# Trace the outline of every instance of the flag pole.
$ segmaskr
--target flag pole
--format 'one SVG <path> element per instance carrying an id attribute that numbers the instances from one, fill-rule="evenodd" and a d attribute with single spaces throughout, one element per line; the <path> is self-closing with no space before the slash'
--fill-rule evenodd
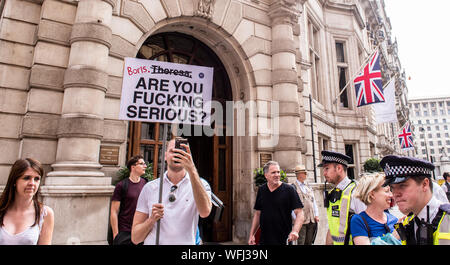
<path id="1" fill-rule="evenodd" d="M 377 51 L 379 51 L 380 44 L 374 49 L 374 51 L 371 55 L 366 58 L 362 64 L 362 65 L 356 73 L 347 83 L 342 89 L 333 101 L 333 104 L 336 104 L 338 99 L 346 89 L 349 85 L 356 77 L 362 70 L 366 65 L 368 62 Z"/>

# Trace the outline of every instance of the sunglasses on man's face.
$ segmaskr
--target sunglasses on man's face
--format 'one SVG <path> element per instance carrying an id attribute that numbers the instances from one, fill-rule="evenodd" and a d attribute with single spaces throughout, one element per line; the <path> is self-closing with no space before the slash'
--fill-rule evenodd
<path id="1" fill-rule="evenodd" d="M 174 187 L 173 185 L 170 189 L 169 198 L 169 202 L 174 202 L 176 200 L 176 196 L 175 196 L 174 192 L 177 188 L 178 187 L 174 185 Z"/>

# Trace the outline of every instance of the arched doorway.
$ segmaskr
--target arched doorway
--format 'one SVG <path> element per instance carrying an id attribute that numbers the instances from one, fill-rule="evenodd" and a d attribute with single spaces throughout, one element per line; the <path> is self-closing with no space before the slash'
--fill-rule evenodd
<path id="1" fill-rule="evenodd" d="M 205 136 L 185 136 L 189 141 L 194 161 L 200 176 L 208 181 L 213 191 L 225 204 L 224 212 L 220 222 L 214 223 L 209 219 L 204 219 L 200 221 L 202 238 L 206 242 L 218 242 L 231 240 L 232 218 L 232 137 L 215 135 L 211 137 Z M 137 54 L 137 58 L 203 66 L 214 67 L 213 89 L 212 100 L 220 102 L 224 110 L 226 101 L 232 100 L 231 85 L 226 71 L 222 63 L 215 53 L 206 45 L 193 37 L 179 33 L 172 32 L 156 34 L 150 37 L 145 41 Z M 159 176 L 159 155 L 162 149 L 163 137 L 163 130 L 159 123 L 130 122 L 129 126 L 127 148 L 127 158 L 137 154 L 142 154 L 147 162 L 154 163 L 154 176 Z M 218 126 L 211 124 L 212 128 L 225 130 L 224 126 Z M 168 139 L 172 138 L 171 130 L 169 131 Z M 224 122 L 226 117 L 223 117 Z"/>

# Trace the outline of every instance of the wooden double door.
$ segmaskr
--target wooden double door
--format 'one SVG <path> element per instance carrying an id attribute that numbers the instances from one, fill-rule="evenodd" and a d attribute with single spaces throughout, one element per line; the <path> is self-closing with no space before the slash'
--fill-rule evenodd
<path id="1" fill-rule="evenodd" d="M 194 161 L 200 176 L 209 182 L 213 193 L 225 204 L 223 215 L 219 222 L 213 222 L 211 218 L 201 219 L 200 223 L 202 235 L 202 239 L 206 242 L 219 242 L 232 240 L 232 137 L 216 134 L 212 136 L 182 136 L 188 139 Z M 232 100 L 231 87 L 228 76 L 222 63 L 212 50 L 204 44 L 193 37 L 179 33 L 162 33 L 150 37 L 143 45 L 137 54 L 138 58 L 204 66 L 214 67 L 213 92 L 212 99 L 222 103 L 224 110 L 226 100 Z M 128 134 L 128 158 L 134 155 L 142 154 L 146 160 L 154 165 L 153 172 L 155 177 L 159 176 L 163 138 L 163 125 L 158 123 L 130 122 Z M 221 125 L 210 124 L 212 129 L 226 131 L 226 129 Z M 169 125 L 168 133 L 165 138 L 171 140 L 174 136 Z M 196 131 L 193 126 L 192 132 Z"/>

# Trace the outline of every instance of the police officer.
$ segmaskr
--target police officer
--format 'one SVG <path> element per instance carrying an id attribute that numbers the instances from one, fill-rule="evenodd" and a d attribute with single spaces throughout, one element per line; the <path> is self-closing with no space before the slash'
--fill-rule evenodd
<path id="1" fill-rule="evenodd" d="M 324 205 L 327 209 L 327 214 L 329 229 L 327 234 L 326 243 L 328 245 L 338 245 L 351 244 L 352 242 L 350 234 L 349 224 L 350 216 L 355 213 L 360 213 L 366 209 L 366 205 L 358 199 L 352 197 L 352 193 L 356 185 L 356 183 L 347 177 L 347 169 L 348 165 L 351 161 L 351 158 L 341 153 L 329 151 L 322 151 L 322 162 L 318 166 L 323 168 L 323 174 L 326 180 L 325 185 Z M 326 183 L 328 182 L 333 183 L 335 187 L 329 194 L 326 190 Z"/>
<path id="2" fill-rule="evenodd" d="M 450 204 L 445 204 L 436 199 L 432 194 L 433 190 L 431 175 L 434 168 L 433 164 L 425 160 L 409 157 L 405 157 L 390 155 L 383 158 L 380 162 L 386 176 L 385 186 L 388 185 L 391 187 L 394 199 L 399 209 L 403 214 L 408 215 L 402 223 L 395 226 L 403 245 L 450 245 Z"/>

